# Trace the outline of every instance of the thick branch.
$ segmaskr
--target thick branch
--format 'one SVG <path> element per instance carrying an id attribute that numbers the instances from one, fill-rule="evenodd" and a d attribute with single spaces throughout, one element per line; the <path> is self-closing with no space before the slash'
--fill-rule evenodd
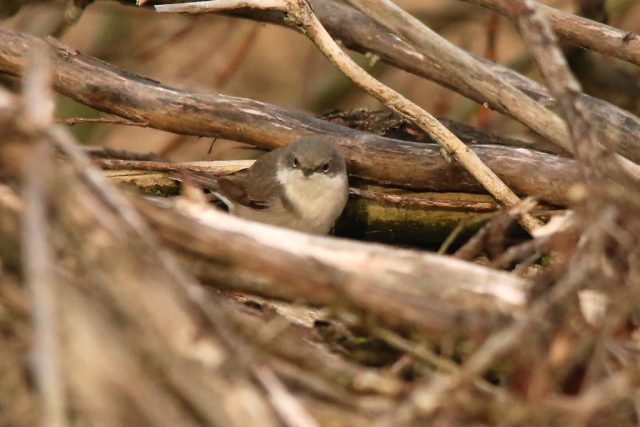
<path id="1" fill-rule="evenodd" d="M 58 91 L 95 108 L 134 121 L 147 123 L 150 127 L 184 134 L 227 138 L 251 143 L 264 148 L 276 148 L 309 133 L 319 133 L 333 135 L 348 159 L 349 173 L 354 176 L 416 189 L 440 191 L 477 191 L 481 189 L 473 179 L 456 165 L 446 163 L 433 145 L 392 140 L 357 131 L 318 119 L 306 114 L 255 101 L 216 94 L 204 95 L 175 90 L 119 69 L 64 47 L 52 48 L 54 84 Z M 567 204 L 566 191 L 576 178 L 576 170 L 573 161 L 530 150 L 482 146 L 474 146 L 474 151 L 518 193 L 536 196 L 550 204 Z M 27 54 L 37 38 L 0 28 L 0 70 L 18 76 L 24 72 Z M 529 167 L 532 175 L 523 176 L 522 167 Z"/>
<path id="2" fill-rule="evenodd" d="M 381 319 L 388 325 L 415 327 L 433 337 L 470 336 L 488 327 L 506 313 L 495 309 L 503 306 L 508 312 L 523 303 L 525 282 L 513 276 L 454 259 L 436 255 L 338 239 L 311 236 L 258 223 L 246 221 L 209 207 L 192 204 L 184 206 L 186 216 L 155 206 L 137 205 L 168 246 L 194 260 L 201 259 L 201 264 L 191 263 L 190 271 L 223 287 L 280 298 L 303 300 L 315 304 L 329 304 L 338 307 L 350 304 Z M 190 226 L 195 218 L 199 221 L 199 227 Z"/>

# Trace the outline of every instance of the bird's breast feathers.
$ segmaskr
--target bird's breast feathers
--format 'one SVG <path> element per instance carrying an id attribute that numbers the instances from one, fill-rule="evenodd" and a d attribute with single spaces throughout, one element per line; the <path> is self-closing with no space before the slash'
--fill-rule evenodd
<path id="1" fill-rule="evenodd" d="M 277 176 L 278 181 L 283 187 L 285 197 L 298 213 L 308 222 L 322 224 L 330 223 L 329 229 L 342 211 L 346 202 L 348 185 L 345 175 L 330 176 L 320 173 L 314 173 L 306 178 L 300 170 L 283 169 L 278 171 Z"/>

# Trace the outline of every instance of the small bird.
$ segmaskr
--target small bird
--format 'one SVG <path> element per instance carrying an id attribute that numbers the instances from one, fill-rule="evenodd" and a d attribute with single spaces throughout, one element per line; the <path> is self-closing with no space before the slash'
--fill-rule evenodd
<path id="1" fill-rule="evenodd" d="M 348 182 L 345 161 L 333 142 L 325 136 L 305 136 L 285 147 L 274 150 L 262 156 L 249 168 L 218 178 L 213 192 L 229 209 L 231 213 L 243 218 L 289 228 L 313 234 L 328 234 L 345 207 L 348 197 Z"/>

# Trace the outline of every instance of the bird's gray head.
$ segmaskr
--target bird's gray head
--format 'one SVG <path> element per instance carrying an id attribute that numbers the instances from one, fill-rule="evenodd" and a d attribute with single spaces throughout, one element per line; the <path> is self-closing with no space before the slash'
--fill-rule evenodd
<path id="1" fill-rule="evenodd" d="M 309 136 L 299 139 L 285 148 L 281 161 L 280 167 L 285 168 L 291 171 L 297 171 L 305 177 L 310 177 L 316 174 L 332 177 L 336 175 L 345 173 L 346 169 L 345 161 L 332 141 L 326 137 L 322 136 Z"/>

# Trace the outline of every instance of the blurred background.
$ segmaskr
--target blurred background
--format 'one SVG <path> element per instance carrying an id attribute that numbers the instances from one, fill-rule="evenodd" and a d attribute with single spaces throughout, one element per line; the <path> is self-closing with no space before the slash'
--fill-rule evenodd
<path id="1" fill-rule="evenodd" d="M 213 15 L 188 16 L 155 14 L 152 10 L 122 5 L 112 1 L 98 1 L 90 5 L 75 24 L 67 25 L 64 19 L 66 0 L 30 4 L 0 25 L 17 30 L 40 35 L 53 35 L 84 54 L 91 55 L 169 86 L 204 93 L 214 92 L 254 99 L 316 114 L 358 108 L 381 109 L 379 103 L 355 87 L 330 64 L 304 36 L 286 28 L 239 19 Z M 484 9 L 461 1 L 445 0 L 398 0 L 397 3 L 455 44 L 479 56 L 486 57 L 537 79 L 536 72 L 513 27 L 508 20 Z M 168 160 L 207 160 L 256 157 L 256 151 L 241 144 L 217 141 L 210 150 L 212 141 L 147 129 L 115 125 L 77 124 L 72 129 L 83 143 L 142 152 L 153 152 Z M 371 73 L 433 113 L 466 123 L 500 135 L 525 139 L 535 138 L 524 127 L 446 89 L 363 55 L 352 53 L 353 58 Z M 638 67 L 575 48 L 567 48 L 567 56 L 587 91 L 638 114 L 640 96 Z M 603 3 L 609 24 L 629 31 L 640 32 L 640 2 L 633 0 L 610 0 Z M 101 113 L 59 96 L 58 117 L 99 117 Z M 547 4 L 565 10 L 586 14 L 594 4 L 602 4 L 604 0 L 546 0 Z"/>

